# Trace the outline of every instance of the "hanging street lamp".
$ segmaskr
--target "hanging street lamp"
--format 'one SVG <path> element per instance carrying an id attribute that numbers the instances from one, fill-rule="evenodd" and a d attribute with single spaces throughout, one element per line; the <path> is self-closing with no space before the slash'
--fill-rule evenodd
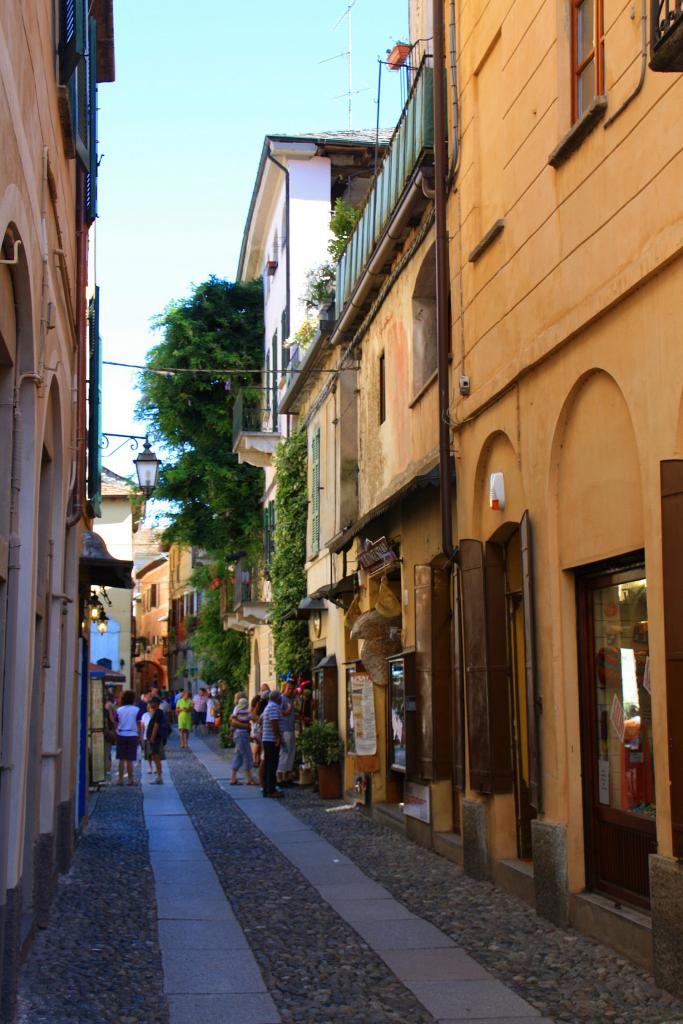
<path id="1" fill-rule="evenodd" d="M 149 499 L 156 486 L 160 465 L 160 461 L 156 455 L 151 449 L 151 446 L 146 436 L 143 450 L 134 461 L 137 473 L 140 488 L 146 499 Z"/>

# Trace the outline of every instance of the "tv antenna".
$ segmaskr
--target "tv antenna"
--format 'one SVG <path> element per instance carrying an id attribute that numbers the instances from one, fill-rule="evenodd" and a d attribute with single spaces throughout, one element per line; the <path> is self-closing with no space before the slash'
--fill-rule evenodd
<path id="1" fill-rule="evenodd" d="M 334 32 L 346 17 L 347 21 L 347 51 L 319 63 L 322 63 L 342 57 L 346 57 L 347 63 L 347 74 L 348 90 L 346 94 L 348 101 L 348 128 L 352 129 L 352 99 L 354 94 L 353 87 L 353 46 L 352 23 L 352 10 L 359 0 L 346 0 L 346 8 L 344 12 L 337 21 L 333 27 Z"/>

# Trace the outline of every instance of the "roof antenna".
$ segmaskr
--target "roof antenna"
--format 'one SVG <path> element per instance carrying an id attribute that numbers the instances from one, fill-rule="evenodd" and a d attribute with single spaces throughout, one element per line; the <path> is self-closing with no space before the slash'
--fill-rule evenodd
<path id="1" fill-rule="evenodd" d="M 346 54 L 347 62 L 348 86 L 348 125 L 349 131 L 352 127 L 352 108 L 353 86 L 353 76 L 352 53 L 353 48 L 352 25 L 352 9 L 359 0 L 347 0 L 347 4 L 346 9 L 334 26 L 333 31 L 340 25 L 344 18 L 347 18 L 347 37 L 348 41 Z"/>

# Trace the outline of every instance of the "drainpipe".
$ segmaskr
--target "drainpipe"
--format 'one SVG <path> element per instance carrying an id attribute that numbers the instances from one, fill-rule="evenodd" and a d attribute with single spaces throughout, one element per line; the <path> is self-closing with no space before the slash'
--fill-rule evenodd
<path id="1" fill-rule="evenodd" d="M 85 415 L 86 411 L 85 396 L 85 385 L 87 372 L 86 355 L 85 295 L 86 281 L 87 239 L 84 214 L 84 173 L 77 171 L 77 201 L 76 206 L 77 228 L 76 235 L 77 245 L 76 293 L 77 345 L 77 404 L 76 469 L 73 496 L 72 514 L 66 519 L 66 528 L 72 528 L 78 524 L 84 512 L 85 504 Z"/>
<path id="2" fill-rule="evenodd" d="M 450 284 L 448 238 L 446 219 L 446 188 L 447 164 L 445 120 L 444 73 L 444 21 L 443 0 L 433 0 L 434 110 L 434 178 L 436 278 L 436 325 L 437 329 L 440 497 L 443 554 L 452 562 L 455 554 L 452 539 L 452 496 L 449 411 L 450 401 L 450 368 L 449 364 L 450 340 L 449 285 Z"/>
<path id="3" fill-rule="evenodd" d="M 285 206 L 286 228 L 286 297 L 286 322 L 287 338 L 288 340 L 291 328 L 290 309 L 290 250 L 291 246 L 290 223 L 290 176 L 288 168 L 275 158 L 269 150 L 267 154 L 268 159 L 284 173 L 285 177 Z"/>
<path id="4" fill-rule="evenodd" d="M 641 49 L 641 68 L 639 80 L 635 88 L 629 95 L 615 113 L 606 120 L 603 127 L 606 129 L 620 116 L 640 92 L 644 84 L 646 74 L 647 58 L 647 0 L 642 0 L 641 21 L 641 34 L 642 38 Z"/>

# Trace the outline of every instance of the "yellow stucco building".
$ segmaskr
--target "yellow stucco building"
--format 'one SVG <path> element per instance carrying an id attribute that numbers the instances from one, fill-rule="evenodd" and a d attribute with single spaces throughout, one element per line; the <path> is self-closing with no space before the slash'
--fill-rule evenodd
<path id="1" fill-rule="evenodd" d="M 594 0 L 537 0 L 527 5 L 411 3 L 411 93 L 338 271 L 335 326 L 315 339 L 280 404 L 280 412 L 300 415 L 309 434 L 308 591 L 325 606 L 311 618 L 312 655 L 347 740 L 345 783 L 402 821 L 412 837 L 461 861 L 469 873 L 511 887 L 558 924 L 574 923 L 654 969 L 659 982 L 680 993 L 683 923 L 683 708 L 679 675 L 680 544 L 683 480 L 683 381 L 678 302 L 682 281 L 681 94 L 675 15 L 665 25 L 658 7 Z"/>

